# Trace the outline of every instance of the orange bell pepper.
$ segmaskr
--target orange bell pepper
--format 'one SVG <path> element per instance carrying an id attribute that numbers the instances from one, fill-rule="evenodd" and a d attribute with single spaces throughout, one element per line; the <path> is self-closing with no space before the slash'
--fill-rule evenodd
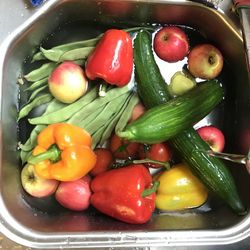
<path id="1" fill-rule="evenodd" d="M 34 164 L 36 173 L 40 176 L 47 179 L 55 179 L 61 181 L 71 181 L 76 180 L 84 176 L 95 166 L 96 160 L 96 156 L 94 152 L 91 148 L 92 138 L 86 131 L 79 127 L 65 123 L 56 123 L 48 126 L 39 133 L 37 140 L 37 145 L 32 152 L 32 156 L 28 159 L 28 163 Z"/>

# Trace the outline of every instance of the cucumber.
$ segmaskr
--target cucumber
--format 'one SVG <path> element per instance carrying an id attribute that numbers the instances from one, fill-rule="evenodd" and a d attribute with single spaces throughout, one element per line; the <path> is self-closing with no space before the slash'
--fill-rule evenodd
<path id="1" fill-rule="evenodd" d="M 228 169 L 221 160 L 215 158 L 207 155 L 205 152 L 211 148 L 202 140 L 194 129 L 190 127 L 169 140 L 170 145 L 176 150 L 198 178 L 206 185 L 208 189 L 223 200 L 227 204 L 231 207 L 234 212 L 241 215 L 246 213 L 246 210 L 239 196 L 233 177 Z M 159 86 L 159 82 L 154 82 L 156 78 L 160 79 L 158 65 L 154 62 L 152 62 L 153 58 L 153 54 L 151 42 L 152 39 L 150 34 L 145 31 L 141 31 L 137 35 L 134 41 L 134 56 L 135 70 L 138 88 L 140 89 L 140 96 L 147 108 L 150 108 L 164 103 L 170 99 L 165 97 L 171 96 L 168 93 L 162 93 L 163 86 L 160 87 L 162 95 L 157 94 L 157 87 L 151 85 Z M 148 69 L 151 73 L 147 75 L 147 80 L 143 75 Z M 165 87 L 165 92 L 169 91 Z M 154 88 L 154 92 L 150 90 Z"/>
<path id="2" fill-rule="evenodd" d="M 153 53 L 147 54 L 148 51 L 152 51 L 151 42 L 144 43 L 144 39 L 142 39 L 145 35 L 144 31 L 140 31 L 137 35 L 137 39 L 134 43 L 136 53 L 134 53 L 134 61 L 140 61 L 140 67 L 135 67 L 135 73 L 136 81 L 140 83 L 140 82 L 144 82 L 149 87 L 145 89 L 144 85 L 138 84 L 137 89 L 138 95 L 145 97 L 142 99 L 147 99 L 147 95 L 151 100 L 145 100 L 143 101 L 146 108 L 148 109 L 155 106 L 159 104 L 159 95 L 163 103 L 169 100 L 172 96 L 166 90 L 167 86 L 154 59 Z M 140 47 L 140 49 L 136 49 L 136 47 Z M 145 62 L 142 58 L 146 58 Z M 152 65 L 152 67 L 148 67 L 148 65 Z"/>
<path id="3" fill-rule="evenodd" d="M 216 105 L 222 101 L 224 94 L 223 90 L 219 82 L 215 81 L 210 81 L 205 83 L 204 83 L 184 94 L 167 102 L 152 108 L 147 111 L 138 119 L 127 126 L 124 131 L 117 132 L 117 135 L 122 138 L 133 141 L 150 144 L 156 143 L 160 143 L 165 141 L 198 122 L 214 109 Z"/>

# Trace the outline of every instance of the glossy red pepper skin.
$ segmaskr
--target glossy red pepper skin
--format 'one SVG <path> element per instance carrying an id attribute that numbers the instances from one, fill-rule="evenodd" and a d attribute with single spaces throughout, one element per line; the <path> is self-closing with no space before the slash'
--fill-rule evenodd
<path id="1" fill-rule="evenodd" d="M 133 224 L 142 224 L 147 222 L 150 218 L 155 208 L 155 192 L 143 198 L 141 193 L 152 186 L 152 178 L 147 168 L 142 165 L 131 165 L 118 169 L 114 169 L 101 174 L 94 178 L 91 183 L 91 188 L 93 192 L 91 199 L 91 203 L 96 209 L 105 214 L 122 221 Z"/>
<path id="2" fill-rule="evenodd" d="M 129 34 L 123 30 L 111 29 L 106 31 L 101 39 L 93 51 L 88 58 L 86 64 L 86 74 L 88 78 L 92 80 L 100 78 L 106 81 L 107 83 L 121 87 L 125 85 L 130 81 L 132 73 L 133 65 L 133 53 L 132 40 Z"/>

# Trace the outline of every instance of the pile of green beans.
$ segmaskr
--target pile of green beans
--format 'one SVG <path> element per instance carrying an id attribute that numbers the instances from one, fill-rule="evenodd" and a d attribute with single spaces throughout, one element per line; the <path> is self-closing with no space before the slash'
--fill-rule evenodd
<path id="1" fill-rule="evenodd" d="M 31 124 L 36 125 L 31 133 L 29 138 L 25 144 L 19 145 L 21 150 L 21 155 L 22 164 L 26 162 L 33 149 L 36 145 L 36 140 L 37 136 L 47 125 L 59 122 L 65 122 L 76 125 L 83 128 L 91 134 L 92 138 L 92 148 L 95 148 L 97 145 L 102 146 L 111 135 L 114 130 L 119 130 L 124 128 L 131 116 L 133 108 L 140 101 L 136 93 L 135 93 L 127 86 L 120 88 L 115 87 L 109 90 L 104 97 L 98 96 L 98 84 L 87 92 L 88 93 L 74 103 L 67 105 L 60 102 L 55 99 L 52 100 L 47 107 L 46 111 L 40 116 L 28 120 Z"/>

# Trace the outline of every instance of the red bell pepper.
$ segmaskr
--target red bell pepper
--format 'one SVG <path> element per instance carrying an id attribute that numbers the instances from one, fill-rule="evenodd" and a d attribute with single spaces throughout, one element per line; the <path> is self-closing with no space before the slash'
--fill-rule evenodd
<path id="1" fill-rule="evenodd" d="M 97 45 L 93 51 L 88 58 L 86 64 L 86 74 L 89 79 L 93 80 L 97 78 L 101 78 L 111 85 L 116 85 L 119 87 L 126 85 L 130 81 L 132 73 L 133 65 L 133 53 L 132 40 L 129 34 L 123 30 L 111 29 L 106 31 Z"/>
<path id="2" fill-rule="evenodd" d="M 155 193 L 158 183 L 152 184 L 152 177 L 148 169 L 142 165 L 131 165 L 119 169 L 115 169 L 102 173 L 94 178 L 91 183 L 91 188 L 93 192 L 91 199 L 91 203 L 96 209 L 105 214 L 122 221 L 133 224 L 142 224 L 147 222 L 150 218 L 155 208 Z"/>

